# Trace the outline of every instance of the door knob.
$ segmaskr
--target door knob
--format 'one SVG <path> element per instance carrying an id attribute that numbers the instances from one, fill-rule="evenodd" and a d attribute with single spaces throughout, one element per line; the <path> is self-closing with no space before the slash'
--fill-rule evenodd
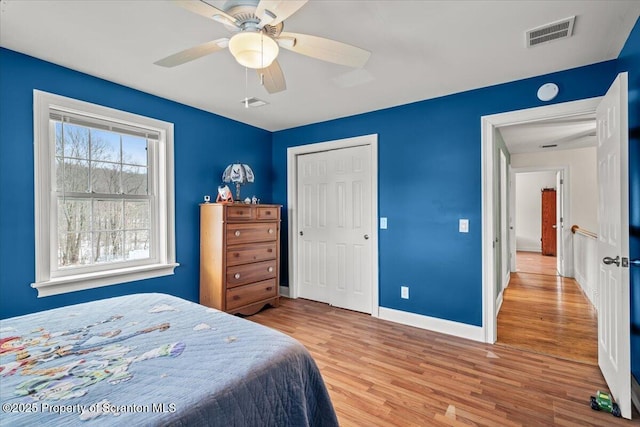
<path id="1" fill-rule="evenodd" d="M 365 240 L 368 240 L 369 239 L 369 235 L 367 234 L 365 234 L 364 237 Z"/>
<path id="2" fill-rule="evenodd" d="M 556 229 L 557 227 L 556 223 L 555 225 L 554 223 L 552 226 L 553 229 Z"/>
<path id="3" fill-rule="evenodd" d="M 616 258 L 607 257 L 603 258 L 603 263 L 607 265 L 616 264 L 619 268 L 620 264 L 620 257 L 618 256 L 614 257 Z"/>

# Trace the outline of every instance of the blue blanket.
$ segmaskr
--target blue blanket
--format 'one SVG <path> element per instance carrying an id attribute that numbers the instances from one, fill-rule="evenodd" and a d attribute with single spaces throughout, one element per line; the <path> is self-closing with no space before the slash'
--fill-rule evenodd
<path id="1" fill-rule="evenodd" d="M 97 425 L 265 426 L 336 426 L 337 420 L 324 383 L 313 359 L 302 345 L 284 334 L 243 319 L 164 294 L 139 294 L 96 301 L 7 319 L 0 322 L 0 425 Z"/>

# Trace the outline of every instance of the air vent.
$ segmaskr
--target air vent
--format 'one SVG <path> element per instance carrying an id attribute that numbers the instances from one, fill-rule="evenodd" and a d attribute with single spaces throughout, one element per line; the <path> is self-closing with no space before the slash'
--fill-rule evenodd
<path id="1" fill-rule="evenodd" d="M 546 145 L 542 145 L 539 147 L 545 149 L 549 148 L 553 148 L 558 146 L 558 144 L 550 144 Z"/>
<path id="2" fill-rule="evenodd" d="M 573 29 L 575 20 L 575 16 L 573 16 L 568 18 L 526 31 L 526 39 L 527 47 L 531 47 L 552 41 L 570 37 L 573 33 Z"/>
<path id="3" fill-rule="evenodd" d="M 240 101 L 244 106 L 248 108 L 250 107 L 255 108 L 263 106 L 268 104 L 269 103 L 265 101 L 254 97 L 250 97 L 252 98 L 247 98 L 243 99 Z"/>

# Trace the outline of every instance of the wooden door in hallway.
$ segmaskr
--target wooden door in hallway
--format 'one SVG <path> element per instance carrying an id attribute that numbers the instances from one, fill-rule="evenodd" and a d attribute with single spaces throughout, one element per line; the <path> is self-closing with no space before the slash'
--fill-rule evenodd
<path id="1" fill-rule="evenodd" d="M 557 216 L 556 205 L 556 190 L 546 188 L 542 190 L 541 217 L 541 242 L 542 254 L 548 256 L 556 256 L 557 246 L 557 239 L 556 220 Z"/>

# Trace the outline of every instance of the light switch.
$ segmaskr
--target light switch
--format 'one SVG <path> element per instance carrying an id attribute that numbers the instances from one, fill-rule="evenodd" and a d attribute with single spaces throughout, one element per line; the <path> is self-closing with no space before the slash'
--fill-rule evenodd
<path id="1" fill-rule="evenodd" d="M 462 233 L 468 233 L 469 231 L 469 220 L 467 219 L 460 219 L 459 222 L 459 232 Z"/>
<path id="2" fill-rule="evenodd" d="M 387 217 L 380 217 L 380 229 L 387 229 Z"/>

